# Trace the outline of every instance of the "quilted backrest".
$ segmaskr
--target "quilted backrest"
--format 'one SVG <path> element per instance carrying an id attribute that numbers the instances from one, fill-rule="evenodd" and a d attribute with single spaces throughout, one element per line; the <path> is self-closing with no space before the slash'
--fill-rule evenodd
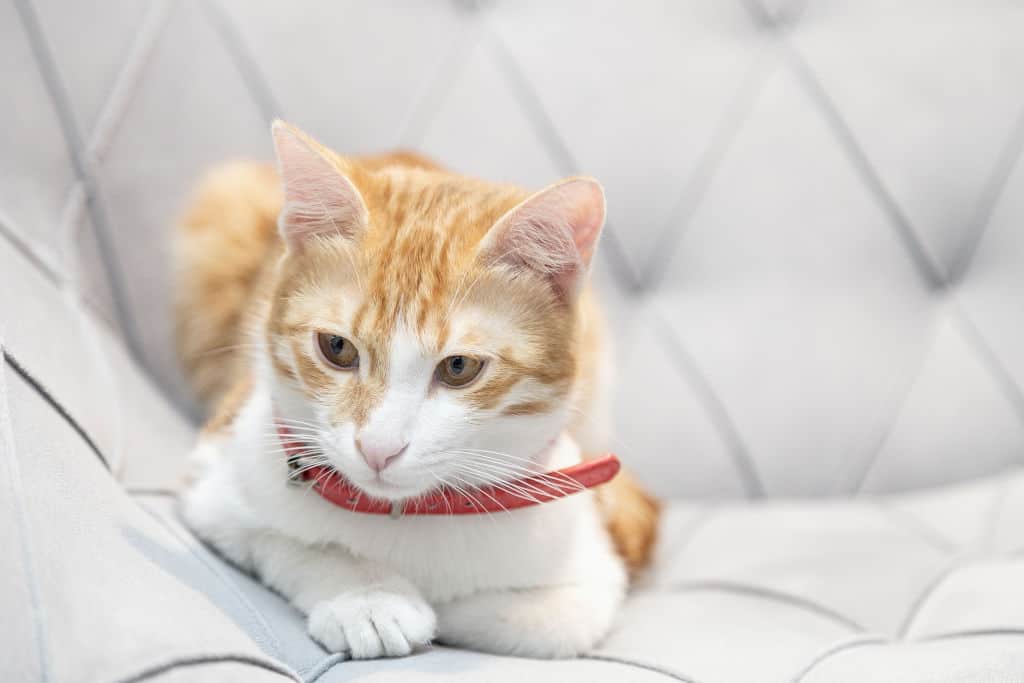
<path id="1" fill-rule="evenodd" d="M 615 345 L 617 449 L 659 494 L 720 497 L 853 494 L 924 486 L 987 474 L 1024 460 L 1024 162 L 1024 6 L 1010 1 L 714 0 L 679 2 L 377 2 L 255 3 L 244 0 L 132 3 L 15 0 L 0 3 L 0 60 L 6 105 L 0 109 L 0 235 L 27 253 L 42 271 L 63 271 L 183 410 L 194 412 L 173 357 L 169 308 L 171 225 L 198 173 L 217 160 L 242 156 L 270 158 L 268 121 L 282 115 L 343 152 L 415 147 L 460 171 L 537 187 L 568 174 L 590 172 L 607 185 L 610 220 L 594 275 L 608 306 Z"/>

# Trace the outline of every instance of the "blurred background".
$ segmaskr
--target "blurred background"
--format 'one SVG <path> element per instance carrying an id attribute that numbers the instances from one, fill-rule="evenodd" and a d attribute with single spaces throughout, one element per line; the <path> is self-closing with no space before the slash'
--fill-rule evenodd
<path id="1" fill-rule="evenodd" d="M 0 111 L 0 234 L 102 317 L 177 410 L 199 420 L 174 361 L 170 313 L 170 229 L 199 173 L 215 162 L 234 157 L 270 158 L 269 121 L 283 116 L 344 154 L 409 146 L 467 174 L 539 187 L 570 173 L 595 174 L 608 188 L 609 222 L 594 276 L 607 304 L 615 347 L 617 451 L 659 495 L 706 497 L 855 495 L 920 487 L 993 473 L 1024 461 L 1024 209 L 1024 12 L 1020 3 L 995 1 L 757 0 L 602 2 L 395 2 L 106 1 L 6 0 L 0 3 L 0 63 L 5 105 Z M 76 337 L 66 345 L 74 363 Z"/>

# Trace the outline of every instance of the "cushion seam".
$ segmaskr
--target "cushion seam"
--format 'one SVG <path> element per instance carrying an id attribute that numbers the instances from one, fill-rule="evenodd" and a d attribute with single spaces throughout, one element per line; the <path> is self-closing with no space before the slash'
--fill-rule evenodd
<path id="1" fill-rule="evenodd" d="M 684 683 L 703 683 L 699 680 L 650 663 L 614 655 L 607 655 L 599 653 L 587 653 L 581 655 L 576 659 L 616 664 L 632 668 L 645 670 L 653 673 L 660 674 L 670 679 Z M 342 655 L 332 655 L 324 659 L 317 665 L 307 671 L 316 673 L 311 677 L 303 679 L 305 683 L 315 683 L 325 674 L 331 671 L 336 665 L 349 661 Z"/>
<path id="2" fill-rule="evenodd" d="M 269 623 L 264 616 L 240 590 L 234 582 L 185 540 L 178 531 L 165 519 L 154 511 L 151 507 L 140 501 L 135 502 L 141 508 L 170 534 L 203 566 L 217 579 L 224 585 L 241 606 L 249 612 L 263 632 L 279 660 L 285 661 L 284 651 L 279 640 Z"/>
<path id="3" fill-rule="evenodd" d="M 37 581 L 32 549 L 32 538 L 29 527 L 30 523 L 21 486 L 21 477 L 16 454 L 16 447 L 7 389 L 6 374 L 0 365 L 0 440 L 6 452 L 7 472 L 11 489 L 23 568 L 28 589 L 34 638 L 36 645 L 41 678 L 44 682 L 50 680 L 49 663 L 44 611 L 42 607 L 41 589 Z M 0 340 L 0 352 L 4 359 L 8 358 L 2 337 Z"/>
<path id="4" fill-rule="evenodd" d="M 817 74 L 804 58 L 784 31 L 775 31 L 774 36 L 782 48 L 783 58 L 790 67 L 821 115 L 850 165 L 888 219 L 887 223 L 924 283 L 930 288 L 937 289 L 948 284 L 947 275 L 938 263 L 903 208 L 896 200 L 890 188 L 884 183 L 873 162 L 866 154 L 860 141 L 854 133 L 843 114 L 821 84 Z"/>
<path id="5" fill-rule="evenodd" d="M 936 575 L 932 579 L 911 605 L 902 622 L 897 632 L 899 639 L 903 640 L 908 638 L 909 633 L 926 605 L 938 590 L 955 572 L 964 567 L 971 560 L 963 558 L 956 558 Z"/>
<path id="6" fill-rule="evenodd" d="M 911 534 L 933 548 L 947 555 L 958 553 L 959 548 L 958 544 L 911 511 L 903 508 L 888 500 L 879 500 L 875 503 L 877 508 L 889 523 Z"/>
<path id="7" fill-rule="evenodd" d="M 319 680 L 322 676 L 332 670 L 335 665 L 348 660 L 344 654 L 332 654 L 325 657 L 306 669 L 299 673 L 305 683 L 314 683 Z"/>
<path id="8" fill-rule="evenodd" d="M 55 410 L 78 435 L 98 458 L 105 468 L 109 471 L 110 466 L 106 457 L 84 427 L 52 393 L 16 358 L 12 355 L 8 347 L 4 346 L 0 348 L 4 361 L 27 383 L 40 395 L 49 406 Z"/>
<path id="9" fill-rule="evenodd" d="M 237 22 L 232 19 L 216 0 L 208 0 L 202 3 L 208 23 L 212 25 L 235 68 L 240 73 L 250 95 L 266 120 L 277 118 L 283 110 L 273 93 L 265 74 L 252 54 L 239 30 Z"/>
<path id="10" fill-rule="evenodd" d="M 798 596 L 760 586 L 724 581 L 693 581 L 689 582 L 676 582 L 660 590 L 652 589 L 651 593 L 663 593 L 686 592 L 704 590 L 741 594 L 761 598 L 805 611 L 842 625 L 859 633 L 868 632 L 867 628 L 846 616 L 828 607 Z"/>
<path id="11" fill-rule="evenodd" d="M 1018 629 L 1009 628 L 1005 629 L 980 629 L 976 631 L 955 632 L 914 640 L 895 641 L 885 637 L 849 640 L 841 642 L 825 650 L 811 660 L 796 676 L 791 679 L 791 683 L 800 683 L 805 680 L 807 675 L 825 661 L 842 652 L 849 650 L 872 645 L 889 645 L 900 642 L 929 642 L 962 638 L 1002 636 L 1024 636 L 1024 628 Z"/>
<path id="12" fill-rule="evenodd" d="M 161 0 L 150 5 L 135 31 L 136 36 L 126 52 L 124 66 L 117 72 L 98 112 L 94 126 L 90 133 L 86 150 L 94 163 L 99 163 L 107 151 L 127 112 L 133 102 L 165 29 L 170 19 L 172 6 L 169 0 Z"/>
<path id="13" fill-rule="evenodd" d="M 1004 628 L 982 628 L 973 630 L 953 631 L 948 633 L 938 634 L 914 640 L 908 642 L 929 642 L 943 640 L 949 640 L 959 638 L 968 638 L 994 636 L 1024 636 L 1024 627 L 1019 628 L 1009 627 Z"/>
<path id="14" fill-rule="evenodd" d="M 738 424 L 729 410 L 719 392 L 715 390 L 708 375 L 696 362 L 692 354 L 664 314 L 661 306 L 652 309 L 653 329 L 657 340 L 666 349 L 673 360 L 673 368 L 692 392 L 726 449 L 729 459 L 741 482 L 745 496 L 749 499 L 761 499 L 766 497 L 768 492 L 757 465 L 756 459 Z"/>
<path id="15" fill-rule="evenodd" d="M 49 262 L 49 256 L 40 248 L 36 246 L 38 242 L 29 238 L 20 232 L 21 228 L 7 215 L 0 213 L 0 233 L 13 249 L 17 252 L 45 279 L 53 285 L 59 287 L 65 278 L 56 268 L 54 264 Z"/>
<path id="16" fill-rule="evenodd" d="M 613 655 L 606 655 L 598 653 L 590 653 L 579 656 L 579 659 L 607 662 L 649 671 L 663 675 L 673 680 L 685 683 L 701 683 L 697 679 L 678 673 L 666 668 L 653 664 L 624 657 Z"/>
<path id="17" fill-rule="evenodd" d="M 14 4 L 28 39 L 29 44 L 43 83 L 54 108 L 75 175 L 81 183 L 86 197 L 86 205 L 107 279 L 111 284 L 112 299 L 127 347 L 134 358 L 142 358 L 135 322 L 124 289 L 119 268 L 113 261 L 114 254 L 110 237 L 108 216 L 100 198 L 88 152 L 85 148 L 76 118 L 51 49 L 40 23 L 32 0 L 15 0 Z"/>
<path id="18" fill-rule="evenodd" d="M 148 667 L 134 674 L 123 678 L 115 679 L 116 683 L 139 683 L 143 681 L 151 680 L 161 675 L 178 669 L 209 664 L 226 663 L 235 663 L 259 668 L 286 676 L 297 683 L 302 682 L 293 671 L 285 665 L 269 660 L 242 654 L 221 654 L 219 655 L 204 655 L 176 658 L 163 663 Z"/>
<path id="19" fill-rule="evenodd" d="M 45 253 L 46 244 L 41 248 L 21 233 L 20 226 L 0 210 L 0 235 L 10 246 L 31 268 L 51 285 L 59 290 L 72 287 L 66 275 L 56 269 L 56 264 L 48 262 L 52 258 Z M 100 322 L 113 332 L 118 332 L 117 321 L 109 318 L 92 296 L 72 290 L 77 299 L 95 320 Z"/>
<path id="20" fill-rule="evenodd" d="M 800 683 L 815 669 L 825 661 L 840 653 L 848 650 L 871 645 L 882 645 L 890 642 L 889 639 L 882 637 L 873 637 L 869 638 L 857 638 L 844 640 L 827 648 L 814 657 L 800 670 L 790 679 L 792 683 Z"/>

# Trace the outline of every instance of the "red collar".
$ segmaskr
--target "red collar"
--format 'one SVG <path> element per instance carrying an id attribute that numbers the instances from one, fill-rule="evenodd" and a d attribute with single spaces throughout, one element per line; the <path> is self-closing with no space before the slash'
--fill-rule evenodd
<path id="1" fill-rule="evenodd" d="M 373 514 L 389 514 L 396 518 L 403 515 L 431 515 L 472 514 L 498 512 L 536 505 L 561 498 L 607 482 L 617 474 L 621 464 L 614 454 L 607 455 L 548 473 L 539 474 L 509 482 L 506 489 L 488 485 L 461 492 L 446 488 L 406 501 L 394 502 L 370 497 L 334 470 L 326 467 L 311 467 L 296 474 L 296 481 L 310 482 L 312 489 L 329 502 L 350 511 Z M 291 468 L 296 470 L 306 447 L 287 427 L 278 425 L 277 430 Z"/>

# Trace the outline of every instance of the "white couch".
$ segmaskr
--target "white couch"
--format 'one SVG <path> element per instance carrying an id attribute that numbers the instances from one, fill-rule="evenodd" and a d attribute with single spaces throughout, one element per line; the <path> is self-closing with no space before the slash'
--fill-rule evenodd
<path id="1" fill-rule="evenodd" d="M 0 681 L 688 681 L 694 683 L 1010 682 L 1024 680 L 1024 236 L 1024 6 L 993 0 L 885 3 L 878 0 L 708 0 L 704 2 L 328 2 L 11 0 L 0 5 L 0 399 Z M 581 660 L 548 662 L 503 658 L 438 647 L 399 661 L 342 662 L 308 639 L 299 613 L 198 544 L 175 517 L 173 492 L 199 419 L 173 360 L 170 311 L 170 227 L 199 171 L 225 157 L 269 157 L 268 120 L 280 114 L 345 152 L 412 146 L 461 171 L 538 187 L 568 173 L 591 172 L 607 186 L 611 220 L 594 276 L 609 306 L 616 346 L 618 452 L 669 505 L 654 569 L 640 581 L 609 640 Z"/>

